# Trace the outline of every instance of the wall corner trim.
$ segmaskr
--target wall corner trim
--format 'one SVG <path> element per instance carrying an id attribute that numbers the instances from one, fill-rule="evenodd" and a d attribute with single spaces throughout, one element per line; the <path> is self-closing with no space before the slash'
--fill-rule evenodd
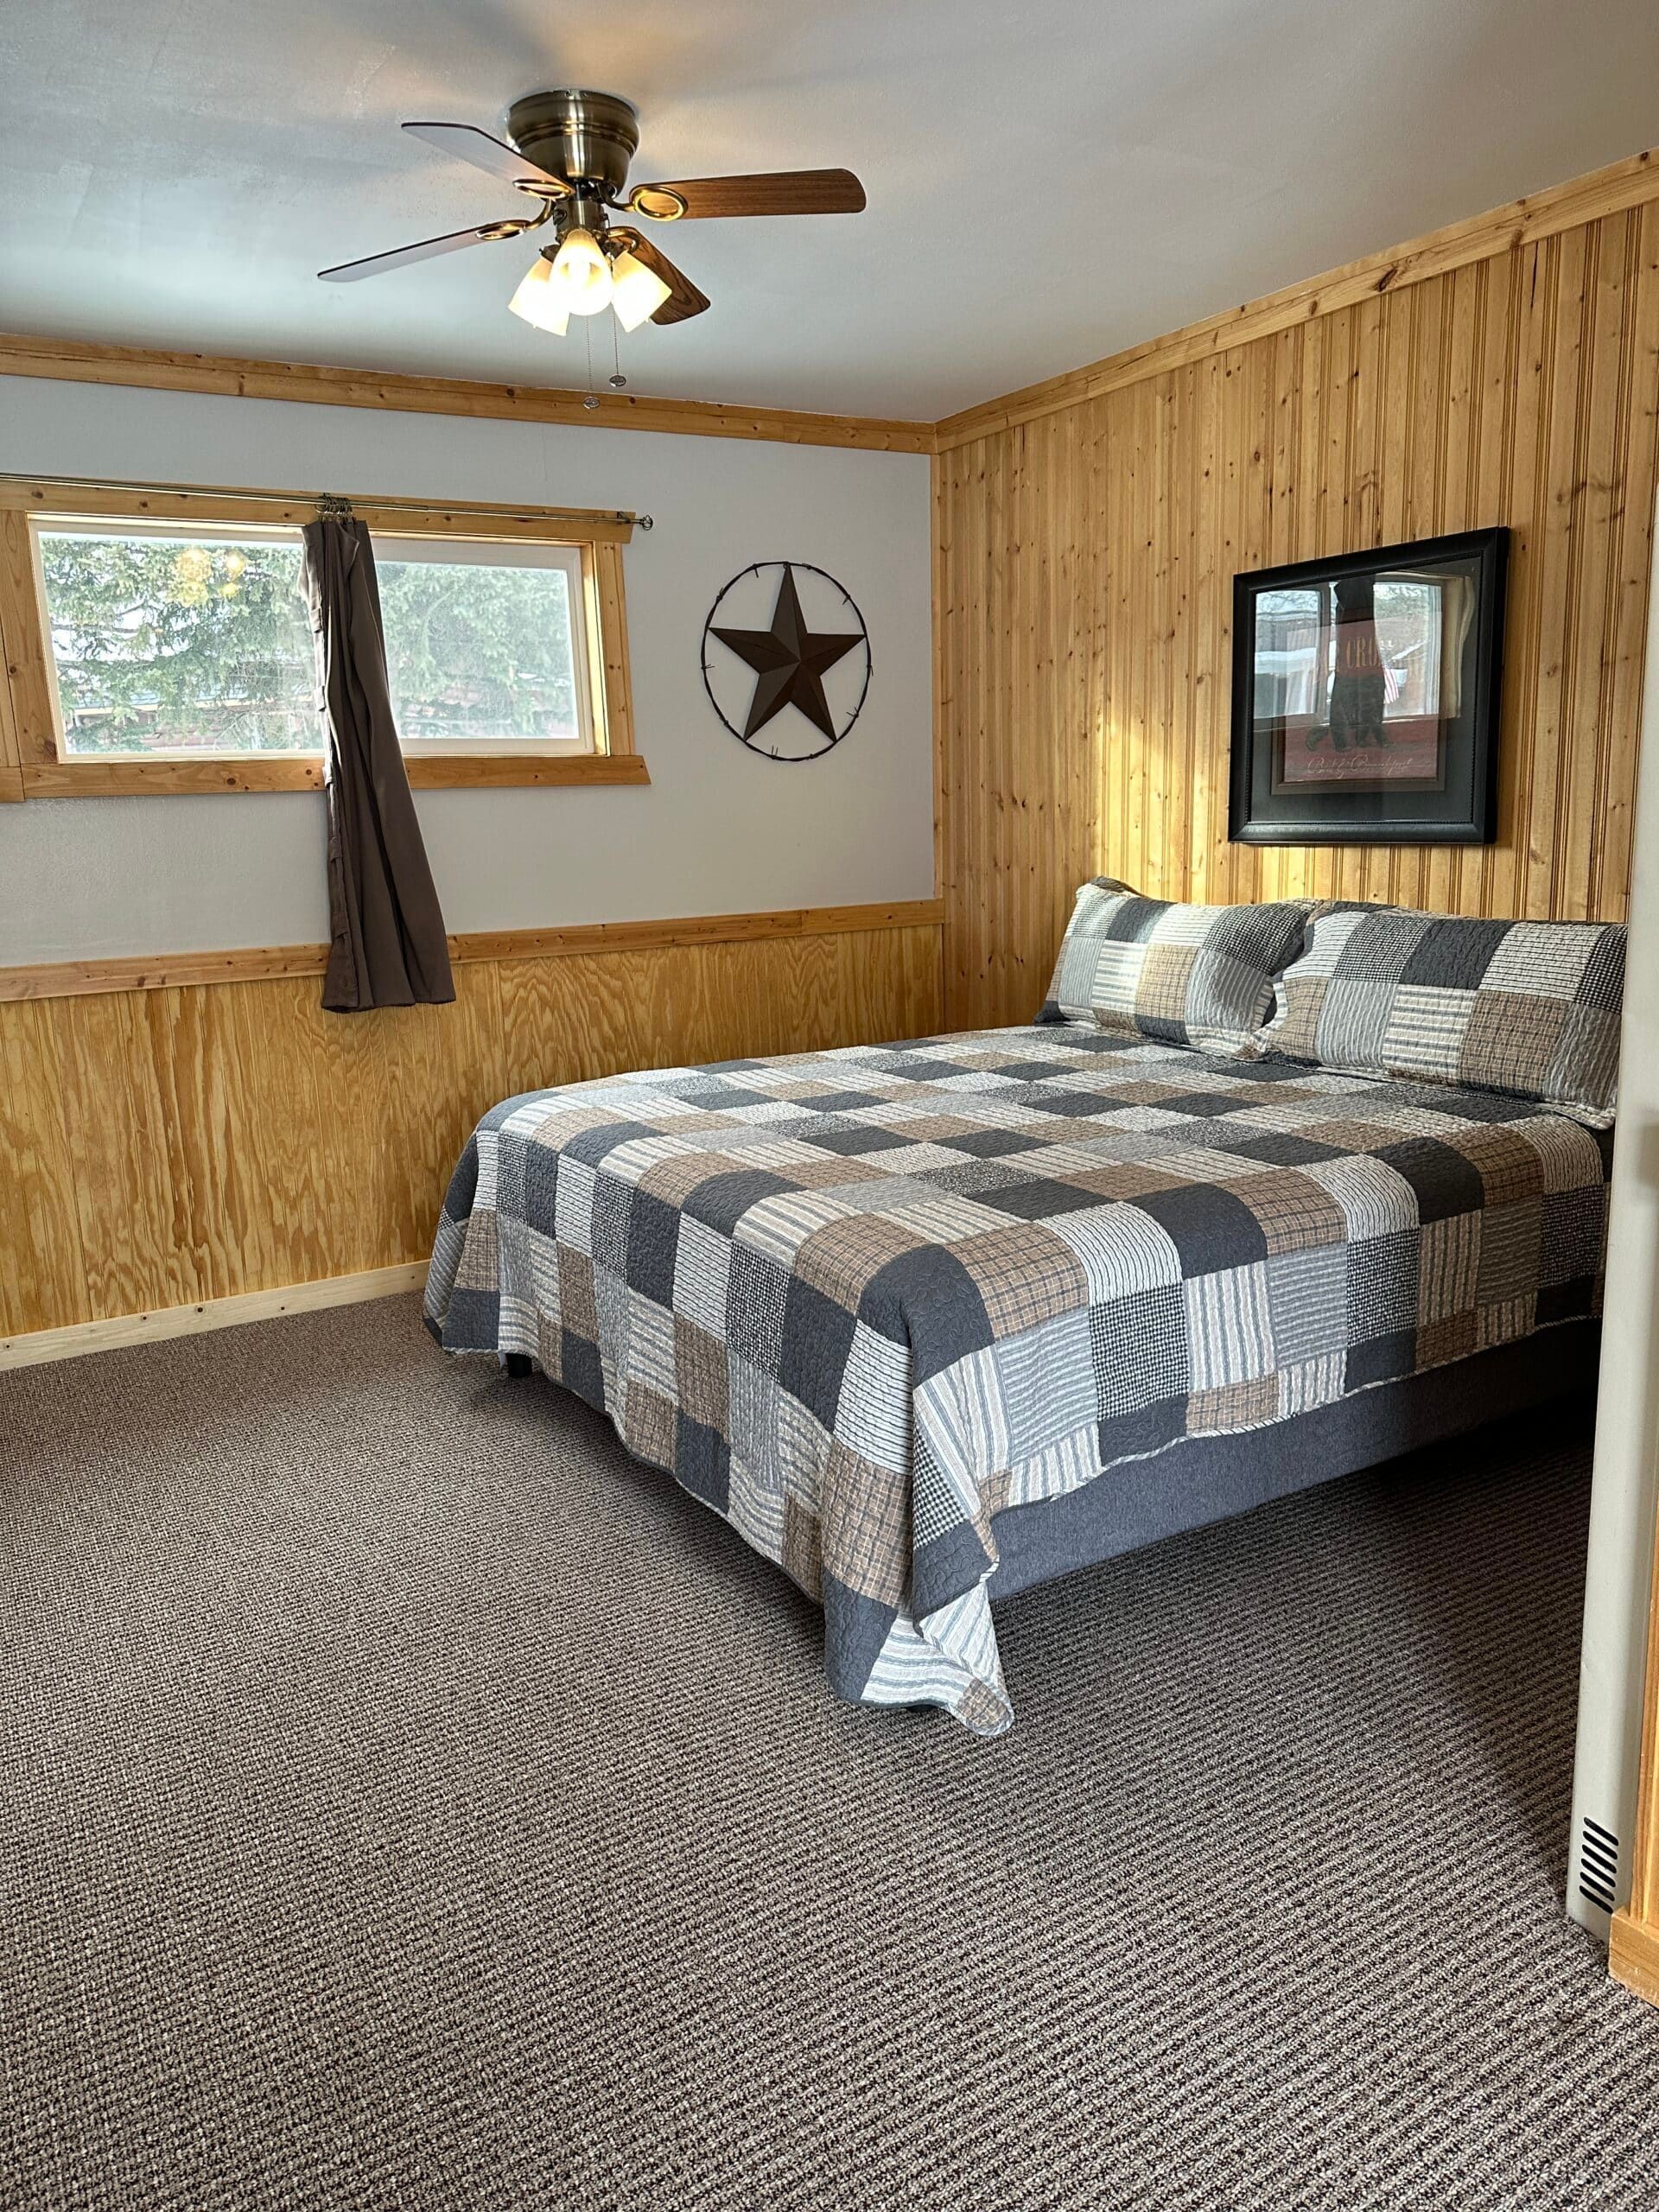
<path id="1" fill-rule="evenodd" d="M 935 425 L 938 450 L 943 452 L 1074 406 L 1142 380 L 1476 263 L 1659 198 L 1659 149 L 1653 149 L 1341 266 L 1095 361 L 944 417 Z"/>

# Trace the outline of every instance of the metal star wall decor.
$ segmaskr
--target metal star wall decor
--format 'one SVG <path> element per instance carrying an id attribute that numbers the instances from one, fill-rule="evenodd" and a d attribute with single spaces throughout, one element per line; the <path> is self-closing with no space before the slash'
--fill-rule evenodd
<path id="1" fill-rule="evenodd" d="M 702 671 L 710 699 L 725 726 L 753 749 L 779 760 L 803 760 L 829 751 L 848 734 L 861 709 L 869 682 L 869 645 L 864 620 L 849 594 L 824 570 L 805 563 L 754 563 L 723 588 L 705 625 Z M 777 578 L 769 624 L 765 629 L 719 620 L 723 610 L 735 613 L 768 591 L 774 574 Z M 803 607 L 800 578 L 804 578 L 819 620 L 837 626 L 817 628 Z M 817 736 L 802 749 L 808 733 L 791 719 L 779 722 L 791 707 Z M 735 659 L 711 663 L 709 640 L 713 639 Z M 746 672 L 753 678 L 746 700 L 739 694 Z M 824 678 L 841 671 L 827 691 Z"/>

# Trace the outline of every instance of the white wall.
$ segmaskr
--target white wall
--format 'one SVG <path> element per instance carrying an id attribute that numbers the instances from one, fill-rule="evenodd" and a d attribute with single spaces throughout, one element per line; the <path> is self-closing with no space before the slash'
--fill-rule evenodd
<path id="1" fill-rule="evenodd" d="M 416 803 L 449 929 L 460 931 L 924 898 L 932 895 L 930 508 L 926 457 L 436 416 L 0 378 L 0 471 L 635 510 L 655 518 L 626 553 L 637 741 L 652 777 L 650 787 L 422 792 Z M 327 935 L 321 795 L 259 795 L 40 801 L 0 807 L 0 966 L 96 956 L 321 941 Z M 704 694 L 698 665 L 702 626 L 718 588 L 748 563 L 780 556 L 817 563 L 849 589 L 870 629 L 873 677 L 863 714 L 842 745 L 810 764 L 782 765 L 751 753 L 720 725 Z"/>
<path id="2" fill-rule="evenodd" d="M 1569 1915 L 1605 1936 L 1609 1918 L 1579 1890 L 1586 1818 L 1618 1840 L 1617 1900 L 1622 1905 L 1630 1897 L 1659 1468 L 1659 566 L 1656 566 L 1650 601 L 1619 1071 L 1618 1119 L 1614 1155 L 1586 1577 L 1567 1896 Z"/>

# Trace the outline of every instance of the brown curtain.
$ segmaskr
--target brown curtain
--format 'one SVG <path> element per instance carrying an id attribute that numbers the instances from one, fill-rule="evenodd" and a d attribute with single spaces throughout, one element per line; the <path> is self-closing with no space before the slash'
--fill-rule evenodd
<path id="1" fill-rule="evenodd" d="M 326 1009 L 342 1012 L 454 1000 L 444 924 L 422 839 L 391 707 L 378 582 L 367 526 L 355 518 L 327 514 L 303 528 L 303 582 L 316 643 L 318 693 L 325 729 L 331 944 L 321 1001 Z"/>

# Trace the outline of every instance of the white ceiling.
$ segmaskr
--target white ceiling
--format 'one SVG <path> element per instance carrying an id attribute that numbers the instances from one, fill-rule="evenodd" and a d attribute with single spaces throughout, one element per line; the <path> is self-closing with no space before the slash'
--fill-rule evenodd
<path id="1" fill-rule="evenodd" d="M 0 0 L 0 328 L 140 345 L 538 383 L 583 383 L 585 341 L 536 334 L 505 311 L 530 252 L 522 241 L 484 246 L 347 288 L 319 284 L 318 267 L 518 210 L 518 195 L 400 134 L 401 118 L 433 115 L 498 127 L 510 99 L 545 85 L 583 84 L 623 92 L 643 111 L 635 178 L 846 163 L 866 181 L 865 216 L 698 223 L 655 233 L 715 302 L 700 320 L 620 341 L 635 391 L 784 406 L 932 418 L 1635 151 L 1659 137 L 1659 18 L 1647 0 Z M 608 317 L 595 337 L 595 376 L 611 370 Z"/>

